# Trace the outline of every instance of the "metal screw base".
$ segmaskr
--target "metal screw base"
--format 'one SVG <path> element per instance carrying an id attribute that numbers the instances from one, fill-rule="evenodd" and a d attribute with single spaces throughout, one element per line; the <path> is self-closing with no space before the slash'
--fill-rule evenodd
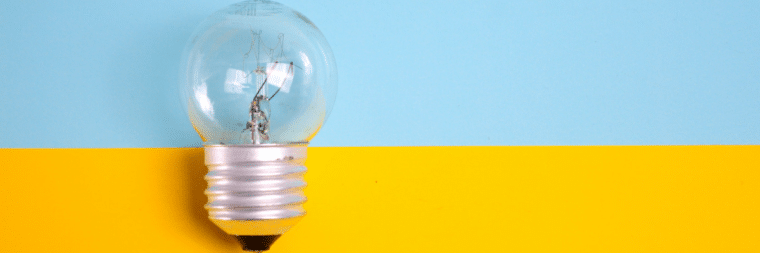
<path id="1" fill-rule="evenodd" d="M 306 157 L 306 144 L 284 145 L 268 145 L 218 145 L 205 147 L 205 162 L 209 170 L 206 176 L 208 187 L 205 192 L 208 197 L 207 209 L 211 220 L 228 234 L 247 236 L 263 236 L 280 235 L 296 224 L 306 214 L 302 205 L 306 200 L 303 190 L 306 185 L 303 176 L 306 171 L 304 164 Z"/>

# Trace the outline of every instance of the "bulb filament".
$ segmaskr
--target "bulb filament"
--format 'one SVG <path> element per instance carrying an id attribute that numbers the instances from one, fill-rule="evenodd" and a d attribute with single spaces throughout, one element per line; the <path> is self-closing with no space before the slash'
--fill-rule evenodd
<path id="1" fill-rule="evenodd" d="M 261 31 L 255 31 L 251 28 L 251 42 L 243 56 L 243 69 L 245 70 L 246 61 L 253 52 L 256 62 L 256 68 L 250 71 L 247 75 L 263 76 L 263 81 L 257 84 L 258 88 L 250 104 L 249 111 L 250 119 L 246 124 L 244 131 L 251 130 L 251 139 L 253 144 L 262 144 L 269 141 L 270 116 L 269 101 L 275 97 L 285 87 L 286 92 L 290 89 L 289 85 L 294 75 L 294 65 L 292 60 L 288 66 L 284 66 L 279 60 L 274 60 L 284 58 L 284 34 L 280 33 L 276 44 L 271 48 L 267 46 L 262 42 Z M 267 83 L 279 88 L 270 96 L 268 96 L 266 87 Z M 262 63 L 262 56 L 267 58 L 266 62 L 275 62 L 266 64 L 266 69 Z M 261 55 L 262 47 L 266 55 Z M 279 51 L 276 56 L 275 51 Z"/>

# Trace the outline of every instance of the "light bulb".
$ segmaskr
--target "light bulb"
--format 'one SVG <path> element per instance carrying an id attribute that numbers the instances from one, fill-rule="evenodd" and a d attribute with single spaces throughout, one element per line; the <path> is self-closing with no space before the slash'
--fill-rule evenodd
<path id="1" fill-rule="evenodd" d="M 279 3 L 258 0 L 238 3 L 218 11 L 202 22 L 193 34 L 184 50 L 180 78 L 181 91 L 190 121 L 204 143 L 208 187 L 206 194 L 209 200 L 206 206 L 211 220 L 224 231 L 237 237 L 245 250 L 260 251 L 267 250 L 274 241 L 305 215 L 302 205 L 306 200 L 303 190 L 306 184 L 303 179 L 307 145 L 324 123 L 332 107 L 337 91 L 337 70 L 332 52 L 325 38 L 314 24 L 303 15 Z"/>

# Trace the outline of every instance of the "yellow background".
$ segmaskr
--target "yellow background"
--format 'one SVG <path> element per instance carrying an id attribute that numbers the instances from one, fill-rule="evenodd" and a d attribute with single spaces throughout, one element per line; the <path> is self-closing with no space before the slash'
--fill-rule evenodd
<path id="1" fill-rule="evenodd" d="M 663 252 L 760 252 L 760 146 L 598 146 L 594 147 L 355 147 L 309 148 L 307 217 L 275 244 L 270 252 Z M 237 242 L 207 220 L 205 211 L 203 150 L 199 148 L 148 149 L 0 149 L 2 164 L 0 218 L 0 252 L 240 252 Z"/>

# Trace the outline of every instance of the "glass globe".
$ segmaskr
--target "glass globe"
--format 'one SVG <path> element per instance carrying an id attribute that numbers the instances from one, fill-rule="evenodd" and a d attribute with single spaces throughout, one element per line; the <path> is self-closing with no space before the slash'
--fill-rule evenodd
<path id="1" fill-rule="evenodd" d="M 235 4 L 214 13 L 195 30 L 184 50 L 180 78 L 181 90 L 190 120 L 206 145 L 277 144 L 308 143 L 316 134 L 330 113 L 337 93 L 337 70 L 333 54 L 326 40 L 317 27 L 303 15 L 285 6 L 275 2 L 256 0 Z"/>

